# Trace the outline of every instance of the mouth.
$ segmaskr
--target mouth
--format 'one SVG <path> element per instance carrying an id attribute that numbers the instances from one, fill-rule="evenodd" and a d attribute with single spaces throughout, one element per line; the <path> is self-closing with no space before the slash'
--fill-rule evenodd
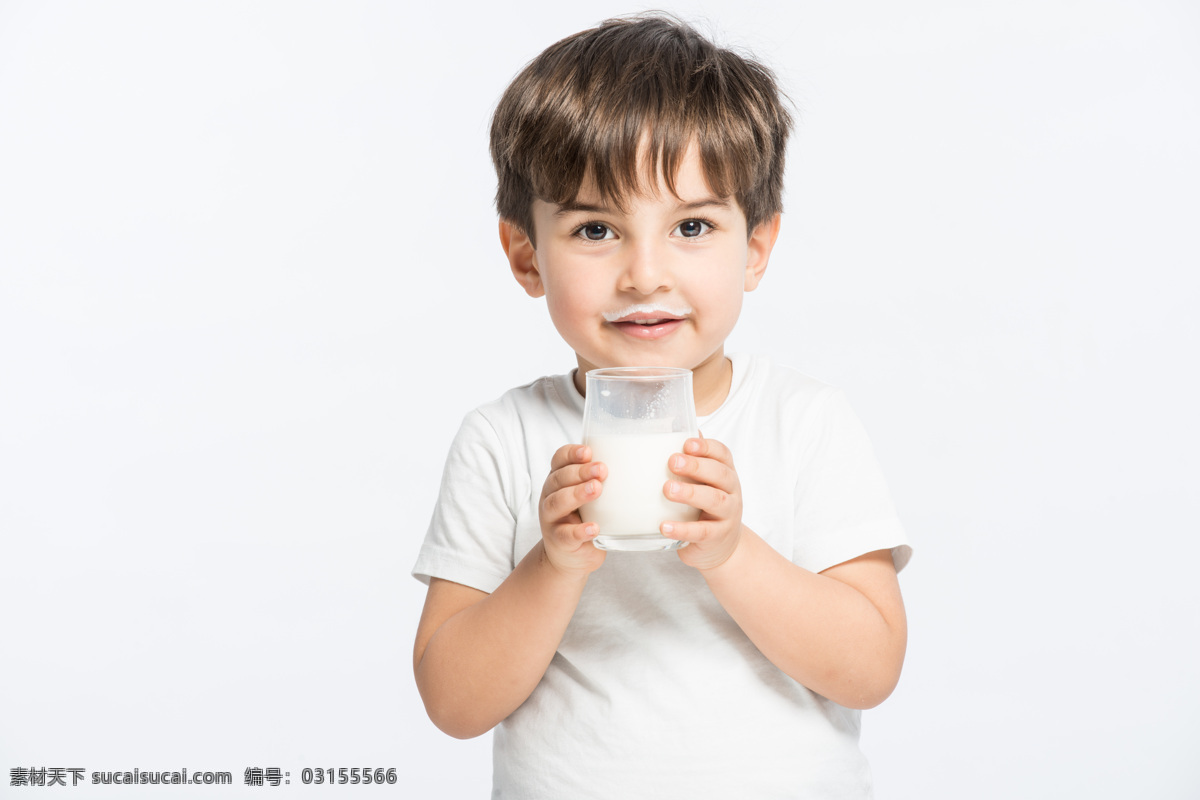
<path id="1" fill-rule="evenodd" d="M 683 324 L 686 319 L 693 311 L 689 308 L 671 308 L 641 304 L 603 315 L 606 322 L 627 335 L 635 338 L 647 340 L 656 339 L 668 335 Z"/>

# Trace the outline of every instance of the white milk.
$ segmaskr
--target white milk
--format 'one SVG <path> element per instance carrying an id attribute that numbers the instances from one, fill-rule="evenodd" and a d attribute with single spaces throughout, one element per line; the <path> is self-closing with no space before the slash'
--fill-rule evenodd
<path id="1" fill-rule="evenodd" d="M 669 471 L 667 464 L 671 455 L 681 452 L 688 435 L 683 433 L 630 435 L 607 434 L 585 437 L 583 443 L 591 448 L 593 460 L 605 463 L 609 470 L 600 498 L 581 507 L 580 514 L 584 522 L 597 522 L 602 536 L 626 536 L 658 534 L 660 524 L 667 520 L 690 521 L 698 519 L 699 511 L 691 506 L 669 501 L 663 494 L 664 483 L 669 479 L 684 480 Z"/>

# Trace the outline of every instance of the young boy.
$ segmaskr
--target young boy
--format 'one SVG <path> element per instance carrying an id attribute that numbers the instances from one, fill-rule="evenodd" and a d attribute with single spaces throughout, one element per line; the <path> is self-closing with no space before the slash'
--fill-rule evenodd
<path id="1" fill-rule="evenodd" d="M 839 391 L 759 357 L 726 356 L 723 343 L 739 317 L 743 293 L 759 285 L 779 230 L 784 153 L 791 123 L 771 73 L 668 17 L 612 20 L 550 46 L 513 81 L 494 114 L 490 145 L 499 180 L 500 240 L 515 278 L 531 297 L 545 297 L 555 327 L 577 355 L 577 370 L 520 387 L 467 415 L 449 453 L 437 506 L 413 574 L 430 585 L 413 652 L 417 683 L 431 719 L 451 736 L 474 737 L 494 728 L 494 796 L 532 798 L 857 798 L 870 796 L 870 775 L 858 745 L 859 711 L 884 701 L 898 680 L 906 644 L 905 616 L 896 574 L 911 554 L 864 433 Z M 700 509 L 699 521 L 664 523 L 661 533 L 689 544 L 671 553 L 606 552 L 591 545 L 598 526 L 580 521 L 579 507 L 602 493 L 608 468 L 579 443 L 586 370 L 612 366 L 667 366 L 691 368 L 702 434 L 669 460 L 668 498 Z"/>

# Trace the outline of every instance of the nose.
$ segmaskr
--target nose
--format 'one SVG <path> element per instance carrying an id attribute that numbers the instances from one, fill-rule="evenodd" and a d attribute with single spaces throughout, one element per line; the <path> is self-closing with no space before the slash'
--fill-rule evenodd
<path id="1" fill-rule="evenodd" d="M 651 243 L 646 242 L 628 249 L 625 254 L 625 260 L 620 289 L 648 296 L 673 287 L 673 281 L 667 255 Z"/>

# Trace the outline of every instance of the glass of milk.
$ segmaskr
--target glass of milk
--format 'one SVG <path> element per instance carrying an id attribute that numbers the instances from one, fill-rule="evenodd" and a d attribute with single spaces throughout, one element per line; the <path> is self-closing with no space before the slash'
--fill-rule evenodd
<path id="1" fill-rule="evenodd" d="M 699 517 L 697 508 L 667 500 L 663 491 L 666 480 L 682 480 L 668 470 L 669 457 L 682 451 L 685 440 L 698 434 L 690 369 L 647 367 L 600 368 L 587 372 L 582 443 L 591 448 L 593 460 L 605 463 L 609 471 L 599 498 L 580 507 L 581 519 L 598 524 L 599 534 L 592 542 L 599 549 L 637 551 L 674 550 L 687 543 L 663 537 L 658 530 L 663 521 L 692 521 Z"/>

